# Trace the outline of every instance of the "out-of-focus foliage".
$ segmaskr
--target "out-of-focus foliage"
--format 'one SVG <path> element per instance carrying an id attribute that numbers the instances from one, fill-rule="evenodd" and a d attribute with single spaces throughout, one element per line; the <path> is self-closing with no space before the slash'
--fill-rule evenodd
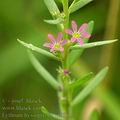
<path id="1" fill-rule="evenodd" d="M 46 39 L 46 34 L 52 32 L 56 33 L 56 27 L 48 24 L 44 22 L 44 19 L 51 19 L 49 12 L 46 7 L 43 0 L 0 0 L 0 102 L 0 106 L 17 105 L 16 103 L 9 104 L 8 100 L 15 99 L 25 98 L 34 99 L 40 99 L 41 103 L 39 105 L 40 106 L 44 105 L 49 107 L 50 111 L 57 113 L 58 109 L 57 96 L 55 92 L 42 78 L 34 69 L 30 63 L 27 53 L 25 48 L 20 45 L 17 41 L 17 37 L 18 38 L 29 43 L 32 43 L 38 46 L 42 46 L 42 45 Z M 71 19 L 74 19 L 80 24 L 94 20 L 95 22 L 94 32 L 91 41 L 95 41 L 100 40 L 103 38 L 105 30 L 105 26 L 109 9 L 110 1 L 106 0 L 95 0 L 89 4 L 85 7 L 84 7 L 73 14 L 71 14 Z M 119 64 L 120 58 L 119 52 L 120 50 L 120 46 L 119 42 L 114 45 L 114 51 L 110 54 L 113 54 L 113 58 L 110 64 L 110 69 L 112 69 L 111 76 L 111 80 L 107 89 L 107 86 L 106 89 L 114 94 L 114 98 L 120 101 L 120 88 L 119 90 L 120 82 L 119 72 L 120 70 L 120 62 Z M 100 48 L 93 48 L 85 51 L 84 55 L 81 58 L 81 67 L 78 71 L 82 76 L 83 71 L 81 72 L 82 68 L 86 72 L 90 69 L 93 71 L 97 71 L 98 69 L 99 60 L 100 56 L 105 53 L 101 52 L 102 47 Z M 106 102 L 104 111 L 102 115 L 102 120 L 112 120 L 119 116 L 117 113 L 119 109 L 117 108 L 117 112 L 111 114 L 108 110 L 112 108 L 116 110 L 116 108 L 111 104 L 116 105 L 115 100 L 111 101 L 115 103 L 110 103 L 109 99 L 105 99 L 106 95 L 100 94 L 102 100 L 100 101 Z M 43 55 L 36 54 L 42 63 L 51 73 L 54 77 L 56 74 L 56 68 L 58 63 L 51 59 L 41 56 Z M 116 34 L 115 39 L 120 37 L 119 35 L 120 31 L 120 26 L 118 22 Z M 83 111 L 79 111 L 75 107 L 75 116 L 81 115 Z M 32 110 L 31 113 L 35 114 L 40 112 L 40 110 Z M 84 103 L 80 103 L 79 109 L 84 107 Z M 60 12 L 62 11 L 61 7 L 61 3 L 56 1 L 59 5 Z M 34 106 L 38 106 L 38 104 L 33 103 Z M 4 112 L 0 108 L 0 113 Z M 1 120 L 5 120 L 2 117 Z M 11 117 L 9 120 L 13 120 Z M 18 120 L 16 117 L 14 120 Z M 31 120 L 35 120 L 32 117 Z M 85 67 L 87 64 L 88 68 Z M 20 119 L 25 120 L 25 118 Z M 118 102 L 117 106 L 120 103 Z M 111 18 L 115 16 L 111 16 Z M 9 111 L 5 111 L 6 113 Z M 21 111 L 17 111 L 18 113 Z M 27 105 L 29 104 L 24 104 Z"/>

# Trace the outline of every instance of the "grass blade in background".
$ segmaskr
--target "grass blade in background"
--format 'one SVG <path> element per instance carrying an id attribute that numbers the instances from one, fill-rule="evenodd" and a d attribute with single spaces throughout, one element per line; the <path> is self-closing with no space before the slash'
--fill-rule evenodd
<path id="1" fill-rule="evenodd" d="M 26 43 L 18 39 L 17 39 L 19 43 L 20 43 L 27 48 L 33 51 L 35 51 L 41 54 L 54 59 L 58 60 L 58 58 L 51 53 L 43 49 L 37 47 L 31 44 Z"/>
<path id="2" fill-rule="evenodd" d="M 93 79 L 79 94 L 74 98 L 72 104 L 70 105 L 74 106 L 78 104 L 92 92 L 102 81 L 102 79 L 103 81 L 108 71 L 108 67 L 106 67 L 100 71 Z"/>
<path id="3" fill-rule="evenodd" d="M 73 50 L 84 48 L 89 48 L 103 45 L 106 45 L 117 41 L 117 39 L 113 40 L 109 40 L 96 42 L 88 43 L 83 44 L 82 46 L 78 45 L 76 45 L 69 48 Z"/>
<path id="4" fill-rule="evenodd" d="M 29 55 L 31 62 L 32 63 L 34 67 L 41 76 L 50 84 L 53 88 L 58 89 L 59 85 L 57 81 L 52 77 L 54 76 L 51 76 L 49 72 L 42 66 L 32 53 L 29 51 Z"/>
<path id="5" fill-rule="evenodd" d="M 109 113 L 109 115 L 112 119 L 113 120 L 120 120 L 120 105 L 118 100 L 117 102 L 117 99 L 115 95 L 112 95 L 114 94 L 109 91 L 104 90 L 101 88 L 97 89 L 95 92 L 95 96 L 99 98 L 102 103 L 104 108 L 107 113 L 108 115 Z"/>

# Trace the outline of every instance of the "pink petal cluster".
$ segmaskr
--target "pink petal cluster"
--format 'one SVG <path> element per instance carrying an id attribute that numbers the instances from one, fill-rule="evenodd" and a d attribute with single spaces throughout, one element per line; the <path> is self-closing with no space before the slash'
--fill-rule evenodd
<path id="1" fill-rule="evenodd" d="M 48 34 L 48 38 L 50 41 L 50 43 L 46 43 L 45 42 L 44 47 L 49 48 L 51 52 L 57 52 L 55 51 L 63 52 L 64 50 L 64 46 L 67 42 L 67 40 L 63 40 L 63 35 L 60 31 L 60 33 L 58 33 L 58 36 L 56 40 L 52 34 Z"/>
<path id="2" fill-rule="evenodd" d="M 83 39 L 86 38 L 90 38 L 91 35 L 85 31 L 88 26 L 88 24 L 86 23 L 82 24 L 78 30 L 77 25 L 75 21 L 72 21 L 72 29 L 67 29 L 64 31 L 68 34 L 72 36 L 71 41 L 72 43 L 77 42 L 81 45 L 85 44 L 84 43 Z"/>
<path id="3" fill-rule="evenodd" d="M 69 75 L 70 73 L 71 72 L 67 69 L 64 69 L 64 75 Z"/>

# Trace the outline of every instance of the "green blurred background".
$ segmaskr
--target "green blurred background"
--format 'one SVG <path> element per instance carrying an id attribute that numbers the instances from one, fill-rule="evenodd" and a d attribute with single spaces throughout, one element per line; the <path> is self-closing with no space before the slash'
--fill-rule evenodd
<path id="1" fill-rule="evenodd" d="M 56 92 L 49 86 L 35 70 L 31 64 L 28 57 L 26 49 L 17 42 L 17 38 L 40 47 L 44 47 L 42 45 L 47 38 L 47 33 L 57 33 L 56 26 L 49 25 L 42 20 L 47 19 L 51 19 L 49 12 L 46 7 L 43 0 L 0 0 L 0 109 L 0 116 L 1 120 L 25 120 L 27 119 L 32 120 L 43 119 L 47 120 L 47 118 L 39 117 L 41 118 L 33 117 L 28 118 L 22 117 L 10 117 L 6 118 L 2 114 L 17 113 L 21 113 L 40 114 L 40 105 L 45 105 L 51 112 L 58 113 L 58 109 L 57 96 Z M 77 73 L 81 75 L 87 72 L 92 71 L 96 73 L 103 67 L 109 65 L 110 69 L 109 74 L 106 79 L 101 88 L 107 92 L 102 95 L 101 89 L 99 92 L 98 95 L 106 105 L 102 111 L 101 120 L 120 120 L 119 112 L 120 90 L 120 56 L 119 52 L 120 50 L 120 46 L 119 41 L 113 45 L 103 47 L 99 47 L 86 50 L 79 61 L 81 65 L 82 66 L 77 68 Z M 85 22 L 89 22 L 90 20 L 94 20 L 95 24 L 94 31 L 91 38 L 90 42 L 95 41 L 119 38 L 120 36 L 120 27 L 119 23 L 120 15 L 120 10 L 119 8 L 120 4 L 119 0 L 95 0 L 89 4 L 78 11 L 72 14 L 71 13 L 71 18 L 77 21 L 79 25 Z M 54 77 L 56 74 L 56 68 L 58 67 L 58 63 L 50 59 L 44 57 L 38 54 L 36 54 L 42 63 L 50 72 Z M 25 106 L 38 107 L 38 109 L 24 110 L 3 110 L 3 106 L 14 106 L 19 105 L 19 99 L 23 99 L 28 102 L 21 102 L 21 105 Z M 83 107 L 86 106 L 85 103 L 81 103 L 79 107 L 80 110 L 76 109 L 77 117 L 79 117 L 84 111 Z M 62 10 L 61 4 L 56 0 L 59 6 L 60 10 Z M 91 96 L 87 98 L 86 102 L 88 102 L 92 98 Z M 40 100 L 40 103 L 35 103 L 36 100 Z M 113 109 L 116 112 L 112 112 Z M 94 95 L 96 96 L 97 91 Z"/>

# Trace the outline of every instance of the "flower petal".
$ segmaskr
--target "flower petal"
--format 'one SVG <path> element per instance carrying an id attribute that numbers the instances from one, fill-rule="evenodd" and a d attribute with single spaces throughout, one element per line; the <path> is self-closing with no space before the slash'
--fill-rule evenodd
<path id="1" fill-rule="evenodd" d="M 82 32 L 81 35 L 85 38 L 90 38 L 92 36 L 90 34 L 86 32 Z"/>
<path id="2" fill-rule="evenodd" d="M 57 42 L 60 42 L 62 39 L 63 35 L 60 31 L 58 34 Z"/>
<path id="3" fill-rule="evenodd" d="M 77 25 L 75 21 L 72 21 L 72 27 L 73 31 L 77 31 Z"/>
<path id="4" fill-rule="evenodd" d="M 76 41 L 77 39 L 73 37 L 72 36 L 71 41 L 72 43 Z"/>
<path id="5" fill-rule="evenodd" d="M 80 45 L 83 45 L 84 43 L 82 39 L 80 37 L 78 40 L 77 38 L 77 43 L 78 41 Z"/>
<path id="6" fill-rule="evenodd" d="M 51 47 L 50 52 L 55 52 L 55 50 L 56 49 L 52 48 Z"/>
<path id="7" fill-rule="evenodd" d="M 53 35 L 52 34 L 48 34 L 49 41 L 50 40 L 53 44 L 55 41 L 55 39 Z"/>
<path id="8" fill-rule="evenodd" d="M 74 34 L 73 33 L 71 29 L 66 29 L 65 32 L 70 35 Z"/>
<path id="9" fill-rule="evenodd" d="M 65 40 L 61 42 L 61 46 L 64 46 L 67 42 L 67 40 Z"/>
<path id="10" fill-rule="evenodd" d="M 84 30 L 89 26 L 87 25 L 89 24 L 85 23 L 81 25 L 79 29 L 79 33 L 80 32 L 86 31 Z"/>
<path id="11" fill-rule="evenodd" d="M 43 46 L 47 48 L 52 48 L 53 46 L 53 44 L 49 43 L 45 43 Z"/>
<path id="12" fill-rule="evenodd" d="M 70 73 L 71 72 L 67 69 L 64 69 L 64 73 L 65 75 L 69 75 Z"/>
<path id="13" fill-rule="evenodd" d="M 62 47 L 59 49 L 62 53 L 64 50 L 64 48 Z"/>

